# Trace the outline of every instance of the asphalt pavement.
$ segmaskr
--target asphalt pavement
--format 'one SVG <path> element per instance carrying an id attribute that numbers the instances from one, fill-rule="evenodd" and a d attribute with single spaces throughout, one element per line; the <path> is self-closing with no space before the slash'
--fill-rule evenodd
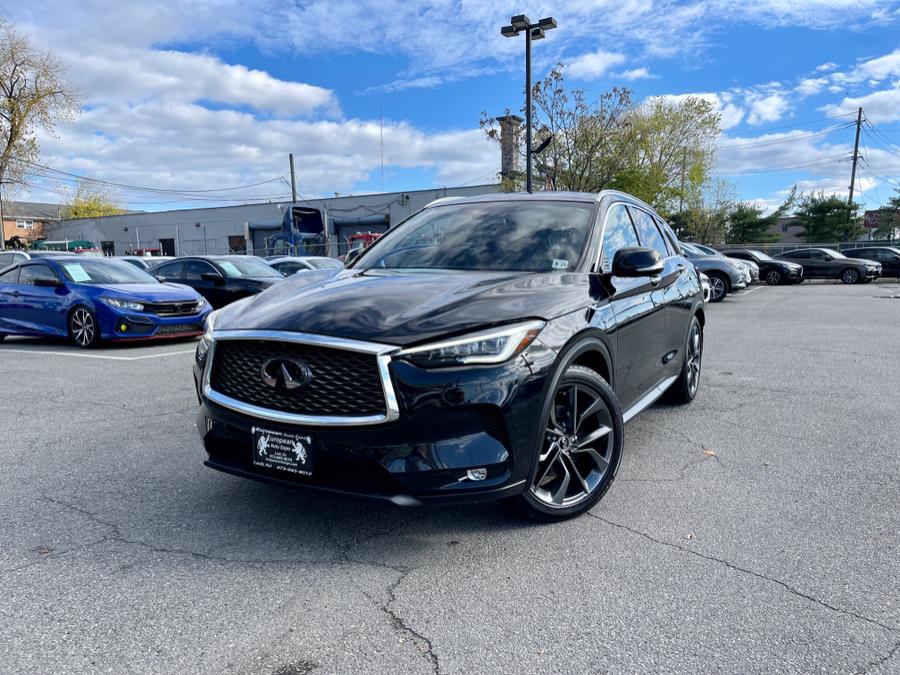
<path id="1" fill-rule="evenodd" d="M 627 425 L 623 465 L 608 495 L 589 515 L 557 525 L 523 523 L 493 505 L 409 508 L 315 496 L 247 481 L 208 470 L 193 423 L 196 405 L 190 371 L 193 342 L 79 351 L 64 344 L 7 339 L 0 351 L 0 672 L 261 673 L 763 672 L 900 673 L 900 284 L 883 281 L 870 285 L 804 284 L 798 287 L 757 287 L 709 307 L 701 394 L 690 407 L 654 406 Z"/>

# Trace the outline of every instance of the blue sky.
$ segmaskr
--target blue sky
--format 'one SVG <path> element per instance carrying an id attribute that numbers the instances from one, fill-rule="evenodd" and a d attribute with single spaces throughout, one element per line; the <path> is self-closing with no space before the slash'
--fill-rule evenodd
<path id="1" fill-rule="evenodd" d="M 493 182 L 500 151 L 478 130 L 479 115 L 522 107 L 522 41 L 501 38 L 499 28 L 513 13 L 556 17 L 560 27 L 534 46 L 536 78 L 558 62 L 566 63 L 567 81 L 593 97 L 614 86 L 628 86 L 638 101 L 651 96 L 701 95 L 716 103 L 724 122 L 715 174 L 729 180 L 736 197 L 774 206 L 792 185 L 847 194 L 853 138 L 852 115 L 860 104 L 867 115 L 857 193 L 868 207 L 886 201 L 900 179 L 900 3 L 871 0 L 789 0 L 678 2 L 667 0 L 569 0 L 565 3 L 432 1 L 282 2 L 263 0 L 146 3 L 40 0 L 6 9 L 6 18 L 58 53 L 85 97 L 86 112 L 42 139 L 42 162 L 55 169 L 129 185 L 176 191 L 204 191 L 260 183 L 228 191 L 167 193 L 118 188 L 119 197 L 134 208 L 157 209 L 255 199 L 285 199 L 288 151 L 296 153 L 300 193 L 307 196 Z M 31 198 L 54 200 L 72 181 L 56 174 L 32 181 Z M 386 166 L 381 174 L 381 135 Z"/>

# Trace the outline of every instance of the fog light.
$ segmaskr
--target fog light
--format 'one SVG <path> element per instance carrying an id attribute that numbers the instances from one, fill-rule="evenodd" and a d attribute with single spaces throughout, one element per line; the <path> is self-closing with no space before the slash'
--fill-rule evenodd
<path id="1" fill-rule="evenodd" d="M 484 480 L 487 476 L 487 469 L 485 468 L 468 469 L 465 476 L 470 480 L 476 481 L 480 481 Z"/>
<path id="2" fill-rule="evenodd" d="M 126 332 L 127 330 L 127 324 L 123 323 L 119 326 L 120 333 L 121 332 Z"/>

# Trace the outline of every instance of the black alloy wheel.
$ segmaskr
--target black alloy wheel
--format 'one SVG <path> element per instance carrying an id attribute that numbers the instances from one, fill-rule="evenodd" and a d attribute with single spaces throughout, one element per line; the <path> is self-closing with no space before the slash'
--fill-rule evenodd
<path id="1" fill-rule="evenodd" d="M 841 274 L 841 281 L 845 284 L 853 284 L 858 283 L 860 279 L 860 275 L 858 271 L 854 268 L 845 268 Z"/>
<path id="2" fill-rule="evenodd" d="M 719 302 L 728 294 L 730 286 L 729 282 L 721 273 L 711 272 L 706 275 L 709 277 L 711 296 L 711 302 Z"/>
<path id="3" fill-rule="evenodd" d="M 702 364 L 703 342 L 703 332 L 699 321 L 695 316 L 691 322 L 688 332 L 682 368 L 679 377 L 669 390 L 669 399 L 678 404 L 689 404 L 695 399 L 699 389 Z"/>
<path id="4" fill-rule="evenodd" d="M 782 280 L 781 273 L 777 270 L 770 270 L 766 275 L 766 283 L 769 285 L 779 285 Z"/>
<path id="5" fill-rule="evenodd" d="M 529 485 L 523 494 L 507 501 L 528 517 L 549 521 L 561 520 L 577 516 L 593 507 L 603 496 L 613 481 L 622 450 L 624 426 L 621 410 L 614 391 L 594 370 L 580 366 L 570 366 L 559 381 L 553 393 L 536 469 Z"/>
<path id="6" fill-rule="evenodd" d="M 76 346 L 83 348 L 89 348 L 94 347 L 99 344 L 100 338 L 99 326 L 95 316 L 89 309 L 79 306 L 72 313 L 69 320 L 69 329 L 70 337 Z"/>

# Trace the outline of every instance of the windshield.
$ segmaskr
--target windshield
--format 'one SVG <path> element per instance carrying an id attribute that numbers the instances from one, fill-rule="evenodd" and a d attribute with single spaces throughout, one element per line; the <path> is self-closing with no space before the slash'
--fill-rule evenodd
<path id="1" fill-rule="evenodd" d="M 691 256 L 701 256 L 699 257 L 710 255 L 693 246 L 694 245 L 683 242 L 680 242 L 680 247 Z"/>
<path id="2" fill-rule="evenodd" d="M 352 267 L 360 269 L 448 269 L 453 270 L 563 272 L 574 269 L 582 257 L 592 220 L 593 205 L 588 203 L 521 201 L 517 202 L 494 202 L 439 206 L 422 211 L 372 245 Z"/>
<path id="3" fill-rule="evenodd" d="M 763 252 L 755 250 L 750 250 L 749 253 L 756 257 L 759 260 L 764 260 L 769 261 L 774 260 L 770 256 Z"/>
<path id="4" fill-rule="evenodd" d="M 215 260 L 216 265 L 222 270 L 226 277 L 233 278 L 245 277 L 258 278 L 282 278 L 283 275 L 264 261 L 252 258 L 239 259 L 223 259 Z"/>
<path id="5" fill-rule="evenodd" d="M 339 261 L 335 259 L 322 257 L 324 258 L 307 258 L 306 261 L 309 265 L 316 269 L 323 269 L 342 268 L 343 264 Z"/>
<path id="6" fill-rule="evenodd" d="M 843 254 L 835 250 L 831 249 L 823 248 L 824 249 L 819 249 L 827 255 L 829 255 L 833 258 L 837 259 L 840 258 L 840 259 L 847 258 Z"/>
<path id="7" fill-rule="evenodd" d="M 158 280 L 144 271 L 126 262 L 103 259 L 86 259 L 80 258 L 73 260 L 57 261 L 68 281 L 85 284 L 159 284 Z"/>

